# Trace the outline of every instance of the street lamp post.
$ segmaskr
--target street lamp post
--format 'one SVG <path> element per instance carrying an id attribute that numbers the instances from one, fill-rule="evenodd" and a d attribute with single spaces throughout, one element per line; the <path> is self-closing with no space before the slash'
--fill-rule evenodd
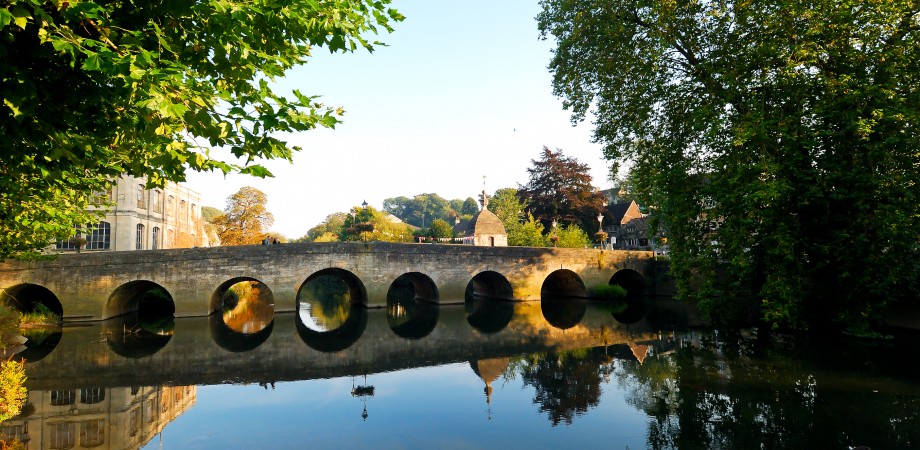
<path id="1" fill-rule="evenodd" d="M 599 213 L 597 217 L 599 225 L 599 227 L 598 236 L 602 238 L 600 243 L 602 249 L 605 248 L 605 242 L 602 236 L 604 236 L 604 233 L 602 225 L 603 217 L 603 213 Z"/>

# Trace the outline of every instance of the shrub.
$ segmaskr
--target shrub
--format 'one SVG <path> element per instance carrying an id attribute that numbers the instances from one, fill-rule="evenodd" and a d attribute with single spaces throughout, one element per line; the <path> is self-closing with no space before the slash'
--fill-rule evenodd
<path id="1" fill-rule="evenodd" d="M 619 285 L 601 284 L 603 285 L 596 285 L 590 289 L 590 294 L 592 298 L 599 300 L 619 300 L 625 298 L 627 294 L 627 290 Z"/>
<path id="2" fill-rule="evenodd" d="M 61 317 L 54 313 L 45 305 L 41 303 L 33 303 L 33 309 L 31 312 L 19 314 L 19 325 L 37 325 L 56 324 L 61 322 Z"/>
<path id="3" fill-rule="evenodd" d="M 0 422 L 4 421 L 10 418 L 17 416 L 20 412 L 27 395 L 27 391 L 24 385 L 26 378 L 23 362 L 18 362 L 13 360 L 9 360 L 4 362 L 0 362 Z"/>

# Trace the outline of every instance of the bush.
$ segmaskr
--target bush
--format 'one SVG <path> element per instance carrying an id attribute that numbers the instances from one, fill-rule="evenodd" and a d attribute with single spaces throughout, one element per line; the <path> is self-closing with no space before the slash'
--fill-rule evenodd
<path id="1" fill-rule="evenodd" d="M 24 367 L 24 363 L 11 360 L 0 362 L 0 422 L 16 416 L 20 413 L 23 404 L 27 396 L 27 391 L 24 385 L 26 379 Z"/>
<path id="2" fill-rule="evenodd" d="M 627 294 L 627 290 L 619 285 L 602 284 L 604 285 L 596 285 L 590 289 L 590 294 L 592 298 L 599 300 L 620 300 L 625 298 Z"/>
<path id="3" fill-rule="evenodd" d="M 26 313 L 19 313 L 19 325 L 40 325 L 57 324 L 61 322 L 61 317 L 54 313 L 45 305 L 41 303 L 34 303 L 32 312 Z"/>

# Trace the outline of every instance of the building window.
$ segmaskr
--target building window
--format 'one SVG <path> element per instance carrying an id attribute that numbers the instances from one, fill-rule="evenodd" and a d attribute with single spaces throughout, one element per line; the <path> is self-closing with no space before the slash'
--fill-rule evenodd
<path id="1" fill-rule="evenodd" d="M 171 216 L 174 215 L 174 204 L 175 206 L 174 196 L 170 195 L 167 200 L 167 215 Z"/>
<path id="2" fill-rule="evenodd" d="M 162 214 L 163 210 L 162 195 L 161 191 L 157 190 L 153 190 L 153 210 L 154 212 Z"/>
<path id="3" fill-rule="evenodd" d="M 90 231 L 87 235 L 86 249 L 90 250 L 109 249 L 110 245 L 111 232 L 109 222 L 101 221 L 96 225 L 88 225 L 87 227 Z"/>
<path id="4" fill-rule="evenodd" d="M 160 248 L 159 237 L 160 231 L 159 227 L 154 227 L 152 233 L 152 249 L 155 250 Z"/>
<path id="5" fill-rule="evenodd" d="M 61 406 L 70 405 L 74 403 L 75 399 L 75 390 L 51 390 L 51 406 Z"/>
<path id="6" fill-rule="evenodd" d="M 75 446 L 76 438 L 76 428 L 74 422 L 59 422 L 57 423 L 50 424 L 50 439 L 49 448 L 57 450 L 64 450 L 73 448 Z"/>
<path id="7" fill-rule="evenodd" d="M 174 230 L 169 229 L 171 230 L 167 230 L 167 244 L 166 248 L 175 248 L 175 234 Z"/>
<path id="8" fill-rule="evenodd" d="M 105 442 L 105 420 L 101 419 L 94 420 L 85 420 L 80 423 L 80 445 L 85 448 L 97 447 L 103 445 Z"/>
<path id="9" fill-rule="evenodd" d="M 61 250 L 77 250 L 79 246 L 78 240 L 82 238 L 81 228 L 78 226 L 74 228 L 74 233 L 72 237 L 68 239 L 56 242 L 55 245 L 56 249 Z"/>
<path id="10" fill-rule="evenodd" d="M 185 222 L 189 221 L 188 220 L 188 212 L 186 206 L 186 201 L 184 200 L 180 200 L 179 217 L 180 221 Z"/>
<path id="11" fill-rule="evenodd" d="M 135 250 L 141 250 L 144 248 L 145 232 L 145 228 L 143 224 L 138 224 L 136 228 L 136 241 Z"/>
<path id="12" fill-rule="evenodd" d="M 104 389 L 100 388 L 93 388 L 89 389 L 81 389 L 81 403 L 86 404 L 93 404 L 101 402 L 105 399 L 105 393 Z"/>
<path id="13" fill-rule="evenodd" d="M 137 184 L 136 200 L 136 204 L 137 208 L 145 209 L 144 194 L 144 186 L 143 184 L 139 184 L 138 186 Z"/>
<path id="14" fill-rule="evenodd" d="M 28 440 L 27 421 L 26 424 L 18 425 L 9 424 L 0 426 L 0 443 L 4 443 L 7 441 L 17 440 L 21 441 L 24 439 Z M 3 448 L 7 448 L 4 444 Z"/>
<path id="15" fill-rule="evenodd" d="M 198 217 L 198 213 L 196 204 L 191 204 L 191 215 L 193 219 L 197 219 Z"/>

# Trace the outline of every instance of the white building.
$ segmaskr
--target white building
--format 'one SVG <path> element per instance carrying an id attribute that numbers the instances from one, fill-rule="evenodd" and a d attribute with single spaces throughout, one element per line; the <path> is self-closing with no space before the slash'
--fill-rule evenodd
<path id="1" fill-rule="evenodd" d="M 106 193 L 100 193 L 108 198 L 110 205 L 105 217 L 98 222 L 77 230 L 75 237 L 86 239 L 83 249 L 90 251 L 184 248 L 209 245 L 203 226 L 200 194 L 180 184 L 169 183 L 163 188 L 146 189 L 146 179 L 123 174 Z M 72 239 L 55 243 L 55 250 L 77 250 L 80 240 Z"/>

